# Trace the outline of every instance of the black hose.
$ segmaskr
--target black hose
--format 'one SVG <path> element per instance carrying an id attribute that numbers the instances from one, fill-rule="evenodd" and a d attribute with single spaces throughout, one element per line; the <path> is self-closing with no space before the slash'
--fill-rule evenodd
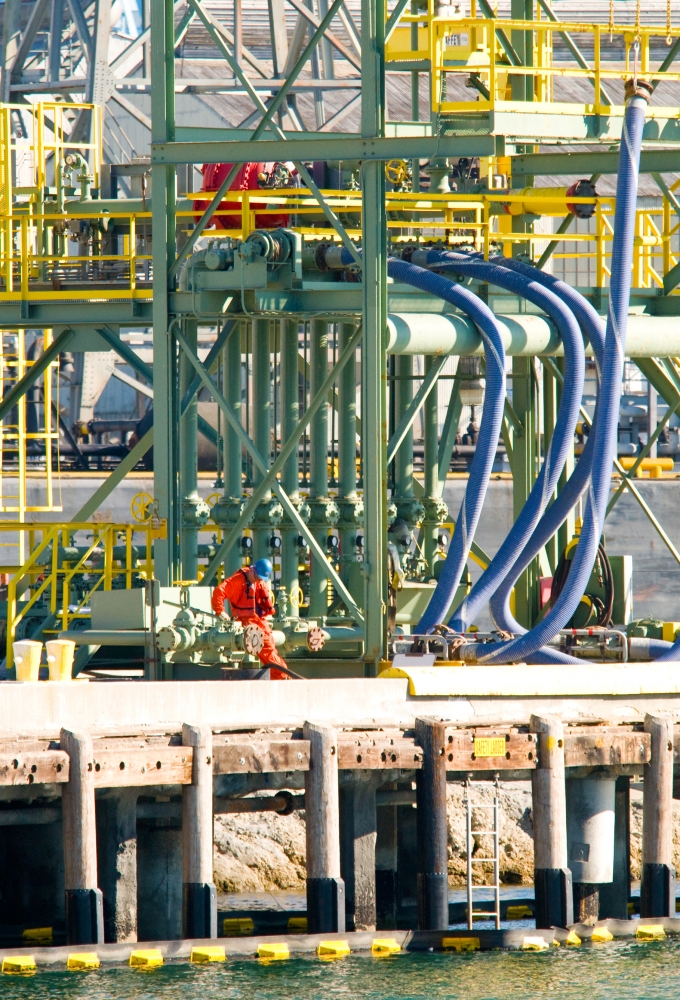
<path id="1" fill-rule="evenodd" d="M 595 595 L 585 593 L 591 602 L 591 606 L 597 613 L 596 627 L 609 627 L 612 622 L 612 618 L 614 599 L 614 589 L 612 568 L 604 547 L 600 541 L 598 548 L 594 566 L 601 578 L 605 594 L 604 601 Z M 572 564 L 572 559 L 568 558 L 565 551 L 560 558 L 552 580 L 550 599 L 550 608 L 554 607 L 566 583 Z M 574 616 L 564 627 L 570 628 L 574 626 Z M 592 623 L 588 620 L 582 627 L 590 627 Z"/>

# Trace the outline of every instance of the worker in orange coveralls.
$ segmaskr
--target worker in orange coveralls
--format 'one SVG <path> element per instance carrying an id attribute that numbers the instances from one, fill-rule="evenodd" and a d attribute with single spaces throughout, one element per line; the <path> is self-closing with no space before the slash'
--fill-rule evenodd
<path id="1" fill-rule="evenodd" d="M 271 668 L 270 679 L 289 679 L 288 675 L 276 667 L 288 668 L 286 664 L 277 653 L 271 628 L 266 619 L 275 612 L 268 583 L 273 571 L 272 563 L 267 559 L 258 559 L 255 564 L 239 570 L 214 589 L 212 597 L 212 606 L 215 613 L 223 618 L 227 618 L 224 608 L 225 598 L 230 603 L 233 617 L 239 620 L 243 626 L 254 624 L 260 628 L 264 637 L 264 645 L 257 655 L 263 665 Z"/>

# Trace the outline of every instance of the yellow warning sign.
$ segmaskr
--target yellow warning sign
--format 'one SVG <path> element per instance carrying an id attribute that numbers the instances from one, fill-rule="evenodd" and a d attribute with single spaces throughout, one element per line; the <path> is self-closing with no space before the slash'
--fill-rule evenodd
<path id="1" fill-rule="evenodd" d="M 474 753 L 476 758 L 485 757 L 505 757 L 506 751 L 506 741 L 504 737 L 483 737 L 474 739 Z"/>

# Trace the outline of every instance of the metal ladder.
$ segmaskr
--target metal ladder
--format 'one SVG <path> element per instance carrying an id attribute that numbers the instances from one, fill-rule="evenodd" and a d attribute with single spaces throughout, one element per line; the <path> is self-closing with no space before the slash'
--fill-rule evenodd
<path id="1" fill-rule="evenodd" d="M 481 785 L 488 786 L 488 782 L 473 782 L 471 778 L 467 779 L 465 785 L 466 827 L 467 882 L 467 915 L 468 929 L 473 929 L 474 917 L 494 918 L 496 930 L 500 929 L 500 881 L 499 858 L 499 836 L 500 830 L 499 815 L 500 811 L 499 794 L 499 779 L 496 775 L 494 783 L 494 796 L 492 804 L 472 802 L 472 785 Z M 494 882 L 492 886 L 485 885 L 485 889 L 494 888 L 494 910 L 473 910 L 473 884 L 472 880 L 473 864 L 492 861 L 494 868 Z M 473 809 L 493 810 L 493 829 L 472 830 L 472 815 Z M 474 843 L 474 835 L 484 835 L 493 837 L 493 856 L 473 857 Z"/>

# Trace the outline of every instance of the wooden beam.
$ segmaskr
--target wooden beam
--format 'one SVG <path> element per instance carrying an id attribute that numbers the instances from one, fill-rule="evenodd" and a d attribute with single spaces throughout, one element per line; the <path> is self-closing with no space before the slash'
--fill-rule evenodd
<path id="1" fill-rule="evenodd" d="M 308 740 L 280 740 L 272 741 L 255 740 L 251 742 L 233 743 L 219 745 L 216 741 L 213 745 L 214 774 L 245 773 L 263 773 L 283 771 L 309 771 L 310 744 Z"/>
<path id="2" fill-rule="evenodd" d="M 162 746 L 103 751 L 94 750 L 94 787 L 122 787 L 167 784 L 189 785 L 192 780 L 193 749 L 189 747 Z"/>
<path id="3" fill-rule="evenodd" d="M 0 785 L 22 785 L 54 783 L 64 783 L 69 781 L 69 755 L 61 749 L 57 751 L 4 753 L 0 754 Z"/>

